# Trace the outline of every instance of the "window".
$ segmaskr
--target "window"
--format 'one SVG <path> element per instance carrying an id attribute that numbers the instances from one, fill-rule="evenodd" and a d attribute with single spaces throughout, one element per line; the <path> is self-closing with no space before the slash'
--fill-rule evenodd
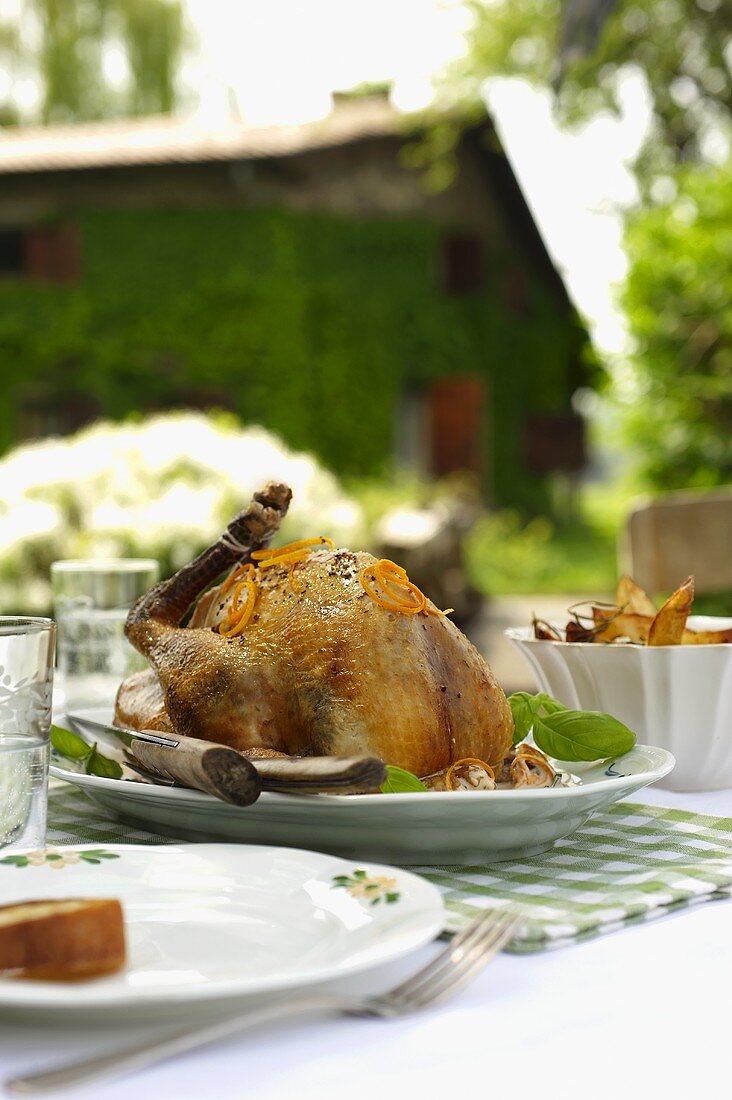
<path id="1" fill-rule="evenodd" d="M 524 455 L 528 467 L 533 473 L 544 474 L 557 471 L 578 472 L 582 470 L 586 462 L 586 450 L 583 418 L 573 412 L 560 412 L 558 413 L 537 413 L 527 416 L 524 427 Z"/>
<path id="2" fill-rule="evenodd" d="M 0 275 L 22 275 L 24 271 L 24 234 L 23 230 L 7 229 L 0 229 Z"/>
<path id="3" fill-rule="evenodd" d="M 484 284 L 484 266 L 483 243 L 479 237 L 466 233 L 453 233 L 442 237 L 442 260 L 441 281 L 443 290 L 450 294 L 466 294 L 479 290 Z"/>
<path id="4" fill-rule="evenodd" d="M 77 227 L 70 223 L 57 223 L 52 225 L 34 226 L 19 228 L 0 228 L 0 277 L 23 278 L 34 281 L 63 283 L 75 281 L 79 274 L 79 245 Z"/>
<path id="5" fill-rule="evenodd" d="M 33 228 L 26 231 L 25 249 L 26 253 L 26 265 L 25 274 L 29 279 L 63 283 L 75 281 L 79 275 L 79 244 L 77 227 L 73 224 L 66 223 Z"/>
<path id="6" fill-rule="evenodd" d="M 503 302 L 506 310 L 520 317 L 528 315 L 528 292 L 525 275 L 521 269 L 514 267 L 504 272 L 502 291 Z"/>
<path id="7" fill-rule="evenodd" d="M 445 476 L 453 472 L 466 470 L 481 475 L 484 467 L 484 413 L 486 398 L 485 380 L 477 375 L 446 377 L 432 384 L 428 392 L 430 457 L 431 473 L 438 477 Z"/>
<path id="8" fill-rule="evenodd" d="M 52 435 L 66 435 L 77 431 L 98 419 L 102 411 L 101 406 L 96 397 L 73 390 L 68 391 L 54 385 L 50 391 L 21 402 L 18 414 L 18 433 L 21 439 L 43 438 Z"/>

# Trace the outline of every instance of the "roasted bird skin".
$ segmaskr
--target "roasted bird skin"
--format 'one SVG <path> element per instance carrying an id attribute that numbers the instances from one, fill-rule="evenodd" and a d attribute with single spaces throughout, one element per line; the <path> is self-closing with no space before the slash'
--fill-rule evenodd
<path id="1" fill-rule="evenodd" d="M 367 753 L 419 775 L 431 774 L 464 757 L 476 757 L 497 766 L 510 748 L 512 732 L 511 710 L 488 665 L 454 623 L 442 615 L 394 613 L 368 597 L 359 580 L 359 571 L 376 560 L 369 554 L 321 548 L 296 565 L 274 565 L 257 573 L 259 592 L 253 616 L 241 635 L 227 640 L 217 632 L 234 598 L 232 587 L 221 596 L 222 584 L 210 590 L 199 602 L 186 628 L 165 621 L 166 591 L 147 602 L 157 613 L 131 613 L 127 636 L 149 659 L 153 670 L 128 678 L 119 690 L 116 712 L 117 721 L 133 728 L 171 729 L 199 738 L 215 740 L 243 751 L 265 748 L 290 754 L 343 755 Z M 169 600 L 178 617 L 183 600 L 180 591 Z"/>

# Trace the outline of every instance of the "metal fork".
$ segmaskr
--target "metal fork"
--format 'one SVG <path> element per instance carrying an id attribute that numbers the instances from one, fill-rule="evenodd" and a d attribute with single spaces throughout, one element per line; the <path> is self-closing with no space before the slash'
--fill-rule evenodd
<path id="1" fill-rule="evenodd" d="M 205 1025 L 174 1032 L 143 1045 L 116 1051 L 55 1069 L 8 1079 L 4 1085 L 8 1093 L 15 1096 L 38 1095 L 61 1090 L 78 1084 L 138 1071 L 157 1063 L 268 1022 L 301 1015 L 330 1014 L 353 1016 L 391 1018 L 412 1013 L 444 1001 L 473 979 L 511 938 L 521 921 L 519 915 L 507 910 L 492 910 L 481 914 L 462 930 L 438 956 L 408 980 L 381 995 L 360 999 L 328 995 L 305 995 L 286 1004 L 280 1003 L 254 1007 L 244 1012 Z"/>

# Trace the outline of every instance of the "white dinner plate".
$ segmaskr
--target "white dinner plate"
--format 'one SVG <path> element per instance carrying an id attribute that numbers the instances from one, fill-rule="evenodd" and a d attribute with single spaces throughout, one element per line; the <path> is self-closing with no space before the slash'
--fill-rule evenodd
<path id="1" fill-rule="evenodd" d="M 253 805 L 241 809 L 200 792 L 145 783 L 88 776 L 56 763 L 50 768 L 53 775 L 76 785 L 107 809 L 127 821 L 157 833 L 198 840 L 221 840 L 307 847 L 348 857 L 418 865 L 487 863 L 523 857 L 547 850 L 553 843 L 580 828 L 592 814 L 662 778 L 675 764 L 671 752 L 650 746 L 638 745 L 619 759 L 589 764 L 563 764 L 581 780 L 575 785 L 541 789 L 440 792 L 435 791 L 384 795 L 292 795 L 264 792 Z M 109 711 L 98 708 L 78 713 L 97 722 L 111 722 Z M 116 752 L 113 741 L 104 751 Z"/>
<path id="2" fill-rule="evenodd" d="M 0 854 L 0 905 L 34 899 L 81 897 L 115 897 L 122 903 L 128 944 L 128 965 L 118 974 L 78 983 L 0 980 L 0 1013 L 57 1012 L 137 1018 L 150 1012 L 202 1008 L 218 1002 L 335 979 L 392 960 L 428 942 L 442 930 L 444 918 L 441 896 L 434 886 L 410 872 L 296 849 L 224 844 L 171 845 L 167 846 L 87 845 L 49 849 L 24 863 L 24 856 Z"/>

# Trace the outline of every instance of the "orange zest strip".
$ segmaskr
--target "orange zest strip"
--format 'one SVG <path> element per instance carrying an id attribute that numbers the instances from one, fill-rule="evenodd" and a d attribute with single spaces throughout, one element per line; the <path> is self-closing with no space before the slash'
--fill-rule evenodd
<path id="1" fill-rule="evenodd" d="M 219 626 L 219 634 L 227 638 L 235 637 L 242 632 L 250 620 L 258 597 L 258 586 L 251 580 L 245 580 L 239 582 L 234 592 L 231 608 L 227 617 Z M 246 590 L 246 602 L 241 605 L 241 595 L 243 590 Z"/>
<path id="2" fill-rule="evenodd" d="M 402 603 L 398 603 L 390 599 L 386 599 L 379 593 L 378 589 L 370 584 L 369 581 L 376 581 L 377 577 L 373 566 L 366 566 L 359 573 L 359 579 L 362 586 L 368 595 L 378 604 L 388 610 L 400 613 L 415 613 L 421 610 L 421 606 L 407 607 Z M 366 575 L 371 574 L 370 578 Z"/>
<path id="3" fill-rule="evenodd" d="M 407 573 L 405 568 L 395 563 L 389 559 L 380 559 L 377 563 L 382 572 L 391 573 L 400 578 L 406 580 L 407 578 Z"/>
<path id="4" fill-rule="evenodd" d="M 405 611 L 409 612 L 425 610 L 426 598 L 419 588 L 408 580 L 405 572 L 403 577 L 383 568 L 383 561 L 378 561 L 375 567 L 375 572 L 382 589 L 388 598 L 401 605 Z M 390 584 L 402 588 L 404 594 L 395 591 L 389 587 Z M 406 598 L 407 592 L 415 599 Z"/>
<path id="5" fill-rule="evenodd" d="M 446 773 L 445 780 L 447 790 L 458 790 L 458 784 L 455 775 L 456 769 L 465 766 L 478 766 L 484 769 L 490 779 L 495 780 L 495 771 L 489 764 L 478 758 L 463 758 L 453 763 Z"/>
<path id="6" fill-rule="evenodd" d="M 317 537 L 299 540 L 278 548 L 254 551 L 250 556 L 254 561 L 263 561 L 268 560 L 274 557 L 281 557 L 290 553 L 308 548 L 310 549 L 320 545 L 327 545 L 330 550 L 334 549 L 334 544 L 333 540 L 325 536 Z"/>
<path id="7" fill-rule="evenodd" d="M 300 562 L 306 560 L 309 555 L 309 551 L 305 550 L 300 550 L 261 561 L 258 564 L 260 570 L 264 570 L 273 566 L 288 565 Z"/>
<path id="8" fill-rule="evenodd" d="M 247 580 L 251 580 L 255 571 L 255 566 L 251 563 L 246 563 L 236 568 L 223 583 L 220 589 L 219 596 L 223 596 L 228 592 L 235 582 L 245 576 Z"/>
<path id="9" fill-rule="evenodd" d="M 428 606 L 427 598 L 417 586 L 409 580 L 406 570 L 389 559 L 381 559 L 371 565 L 365 567 L 359 571 L 359 580 L 366 593 L 377 603 L 391 611 L 409 614 L 424 612 L 433 616 L 449 615 L 455 609 L 449 608 L 444 611 Z"/>

